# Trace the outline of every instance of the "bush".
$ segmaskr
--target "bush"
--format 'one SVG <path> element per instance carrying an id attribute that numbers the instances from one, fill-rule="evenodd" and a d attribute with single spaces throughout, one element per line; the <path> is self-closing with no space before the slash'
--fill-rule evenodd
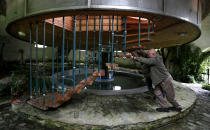
<path id="1" fill-rule="evenodd" d="M 177 49 L 176 47 L 172 47 L 167 49 L 169 54 L 168 61 L 168 63 L 171 69 L 171 71 L 170 71 L 175 80 L 177 80 L 183 82 L 194 82 L 195 80 L 198 81 L 202 80 L 201 75 L 205 70 L 203 69 L 202 62 L 210 56 L 210 51 L 206 52 L 201 52 L 200 48 L 197 47 L 190 44 L 184 44 L 186 45 L 182 45 Z"/>
<path id="2" fill-rule="evenodd" d="M 10 85 L 8 84 L 0 84 L 0 96 L 10 95 Z"/>
<path id="3" fill-rule="evenodd" d="M 11 95 L 15 97 L 21 97 L 19 96 L 23 95 L 24 92 L 27 91 L 26 85 L 27 86 L 28 86 L 29 80 L 29 73 L 28 69 L 24 66 L 16 66 L 14 71 L 12 71 L 11 78 L 11 82 L 9 84 L 11 88 Z"/>
<path id="4" fill-rule="evenodd" d="M 201 86 L 203 87 L 201 88 L 208 90 L 210 90 L 210 84 L 205 84 Z"/>

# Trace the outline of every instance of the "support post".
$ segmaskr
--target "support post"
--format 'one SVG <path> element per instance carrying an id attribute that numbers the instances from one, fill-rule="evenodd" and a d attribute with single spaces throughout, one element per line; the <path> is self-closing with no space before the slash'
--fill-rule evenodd
<path id="1" fill-rule="evenodd" d="M 64 51 L 65 37 L 65 18 L 63 15 L 63 30 L 62 34 L 63 32 L 62 37 L 63 35 L 62 40 L 62 95 L 64 98 Z"/>
<path id="2" fill-rule="evenodd" d="M 89 16 L 87 16 L 86 25 L 86 56 L 85 61 L 86 59 L 85 66 L 85 79 L 87 82 L 87 71 L 88 57 L 89 59 L 88 54 L 88 26 Z"/>
<path id="3" fill-rule="evenodd" d="M 46 40 L 45 42 L 46 36 L 46 23 L 44 20 L 43 27 L 43 106 L 45 106 L 45 97 L 46 93 L 45 95 L 46 90 L 45 81 L 45 74 L 46 76 L 45 71 L 45 50 Z"/>
<path id="4" fill-rule="evenodd" d="M 98 49 L 99 47 L 98 54 L 98 73 L 100 73 L 100 66 L 101 60 L 100 62 L 101 58 L 101 27 L 102 21 L 101 20 L 101 16 L 99 16 L 99 42 L 98 46 L 99 44 Z"/>
<path id="5" fill-rule="evenodd" d="M 108 42 L 109 46 L 108 44 L 110 50 L 111 44 L 111 35 L 110 37 L 111 31 L 111 16 L 109 16 L 109 28 L 108 39 L 109 41 Z M 108 61 L 110 61 L 110 53 L 108 53 Z"/>
<path id="6" fill-rule="evenodd" d="M 118 53 L 118 45 L 119 37 L 117 37 L 116 40 L 116 57 Z M 116 33 L 118 34 L 119 30 L 118 28 L 119 20 L 118 19 L 119 19 L 117 15 L 117 27 Z"/>
<path id="7" fill-rule="evenodd" d="M 52 34 L 52 104 L 54 104 L 54 91 L 55 87 L 54 78 L 54 47 L 55 41 L 54 36 L 55 30 L 54 17 L 52 20 L 53 27 Z"/>
<path id="8" fill-rule="evenodd" d="M 32 80 L 32 24 L 30 23 L 29 27 L 30 25 L 30 33 L 29 31 L 30 37 L 30 99 L 34 98 L 32 96 L 32 88 L 33 90 L 32 86 L 33 88 L 32 83 L 33 83 Z"/>
<path id="9" fill-rule="evenodd" d="M 76 16 L 74 16 L 73 19 L 73 88 L 75 92 L 75 73 L 76 65 L 75 61 L 76 53 L 75 54 L 76 48 Z"/>
<path id="10" fill-rule="evenodd" d="M 124 20 L 124 48 L 123 46 L 124 50 L 124 54 L 126 54 L 126 42 L 127 36 L 126 38 L 127 34 L 127 29 L 126 31 L 127 25 L 127 17 L 125 15 Z"/>
<path id="11" fill-rule="evenodd" d="M 69 62 L 68 57 L 68 47 L 69 41 L 67 39 L 66 44 L 66 58 L 67 66 Z"/>
<path id="12" fill-rule="evenodd" d="M 141 17 L 139 17 L 139 25 L 138 38 L 138 46 L 140 46 L 141 42 L 140 43 L 141 35 Z"/>
<path id="13" fill-rule="evenodd" d="M 150 20 L 148 20 L 148 40 L 150 40 Z"/>
<path id="14" fill-rule="evenodd" d="M 96 17 L 94 15 L 94 32 L 93 30 L 94 35 L 93 33 L 94 37 L 93 35 L 94 39 L 92 40 L 94 40 L 94 44 L 93 53 L 92 57 L 95 57 L 94 59 L 93 68 L 93 73 L 95 70 L 95 65 L 96 59 L 95 53 L 96 47 L 95 49 L 96 39 Z"/>
<path id="15" fill-rule="evenodd" d="M 82 38 L 81 25 L 81 17 L 80 15 L 79 28 L 79 35 L 80 33 L 79 38 L 79 76 L 80 74 L 81 68 L 80 70 L 81 66 L 80 68 L 81 60 L 81 50 Z"/>
<path id="16" fill-rule="evenodd" d="M 39 90 L 39 78 L 38 80 L 39 76 L 39 65 L 38 62 L 39 64 L 38 57 L 38 50 L 39 36 L 38 38 L 39 30 L 39 24 L 40 23 L 36 22 L 36 98 L 38 102 Z"/>
<path id="17" fill-rule="evenodd" d="M 112 49 L 111 47 L 112 51 L 111 56 L 112 54 L 111 58 L 111 62 L 113 65 L 113 56 L 114 46 L 113 48 L 114 40 L 114 14 L 112 17 Z"/>

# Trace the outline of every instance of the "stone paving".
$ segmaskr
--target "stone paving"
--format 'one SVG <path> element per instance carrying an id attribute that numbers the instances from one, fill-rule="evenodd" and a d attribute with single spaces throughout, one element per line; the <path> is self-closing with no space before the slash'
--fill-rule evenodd
<path id="1" fill-rule="evenodd" d="M 196 92 L 197 96 L 197 100 L 195 106 L 189 114 L 182 119 L 179 120 L 175 122 L 165 126 L 159 128 L 156 130 L 210 130 L 210 91 L 209 91 L 202 89 L 200 84 L 187 84 L 181 83 L 188 87 L 192 89 Z"/>
<path id="2" fill-rule="evenodd" d="M 184 86 L 187 86 L 193 89 L 197 94 L 197 100 L 195 106 L 187 116 L 175 122 L 165 126 L 158 128 L 155 129 L 160 130 L 169 130 L 167 129 L 174 130 L 209 130 L 210 128 L 209 126 L 210 122 L 210 102 L 209 104 L 210 99 L 210 95 L 209 91 L 208 91 L 201 89 L 201 85 L 196 84 L 184 84 Z M 10 106 L 0 107 L 0 130 L 26 130 L 33 129 L 37 130 L 54 129 L 62 129 L 64 128 L 59 126 L 55 128 L 51 127 L 51 128 L 44 126 L 40 125 L 43 123 L 41 121 L 41 124 L 37 124 L 34 122 L 29 121 L 22 118 L 22 116 L 17 114 L 12 111 Z M 117 129 L 128 129 L 132 128 L 133 129 L 135 127 L 124 127 L 120 128 L 120 127 Z M 73 116 L 78 119 L 79 115 L 76 111 Z M 91 105 L 90 106 L 94 107 L 94 102 L 93 102 L 89 104 Z M 80 129 L 76 127 L 78 126 L 74 126 L 75 129 Z"/>

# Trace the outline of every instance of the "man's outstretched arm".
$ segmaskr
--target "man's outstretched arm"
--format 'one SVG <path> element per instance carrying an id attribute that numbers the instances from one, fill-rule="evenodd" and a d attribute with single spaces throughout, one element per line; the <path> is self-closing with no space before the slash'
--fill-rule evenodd
<path id="1" fill-rule="evenodd" d="M 140 62 L 148 65 L 152 65 L 156 64 L 156 62 L 155 58 L 148 58 L 138 57 L 134 57 L 134 60 L 136 60 Z"/>

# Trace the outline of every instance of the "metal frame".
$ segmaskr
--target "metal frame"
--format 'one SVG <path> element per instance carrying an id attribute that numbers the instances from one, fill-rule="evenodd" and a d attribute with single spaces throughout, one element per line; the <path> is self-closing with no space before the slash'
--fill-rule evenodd
<path id="1" fill-rule="evenodd" d="M 75 92 L 75 77 L 76 63 L 75 59 L 76 55 L 76 16 L 74 16 L 73 19 L 73 88 Z"/>
<path id="2" fill-rule="evenodd" d="M 111 58 L 111 62 L 113 65 L 113 60 L 114 54 L 113 56 L 114 46 L 114 14 L 112 17 L 112 48 L 111 46 L 112 50 L 111 48 L 112 51 L 111 56 L 112 54 Z"/>
<path id="3" fill-rule="evenodd" d="M 141 40 L 141 17 L 139 17 L 139 24 L 138 28 L 139 26 L 138 31 L 139 29 L 138 34 L 138 45 L 139 47 L 141 43 L 140 38 Z"/>
<path id="4" fill-rule="evenodd" d="M 30 97 L 32 100 L 33 96 L 33 89 L 32 91 L 33 87 L 32 72 L 32 24 L 29 25 L 30 29 L 29 33 L 30 37 L 30 41 L 29 39 L 30 43 Z"/>
<path id="5" fill-rule="evenodd" d="M 45 105 L 45 99 L 46 93 L 46 89 L 45 76 L 46 76 L 45 69 L 45 50 L 46 40 L 45 42 L 46 34 L 46 23 L 44 20 L 43 27 L 44 25 L 43 30 L 43 105 Z"/>
<path id="6" fill-rule="evenodd" d="M 36 22 L 36 99 L 38 99 L 39 95 L 39 68 L 38 53 L 39 53 L 38 50 L 39 36 L 38 38 L 39 30 L 39 24 L 40 23 Z"/>
<path id="7" fill-rule="evenodd" d="M 62 37 L 63 35 L 62 40 L 62 95 L 64 98 L 64 77 L 65 79 L 64 74 L 64 51 L 65 37 L 65 17 L 63 17 L 63 32 L 61 33 L 63 33 Z"/>
<path id="8" fill-rule="evenodd" d="M 52 20 L 53 27 L 52 25 L 52 36 L 53 34 L 52 39 L 52 81 L 51 79 L 52 85 L 52 104 L 54 104 L 54 91 L 55 87 L 54 78 L 55 80 L 54 75 L 54 47 L 55 41 L 54 37 L 55 33 L 54 34 L 55 30 L 55 28 L 54 17 Z"/>
<path id="9" fill-rule="evenodd" d="M 85 65 L 85 79 L 87 82 L 87 66 L 89 57 L 88 56 L 88 26 L 89 20 L 89 16 L 87 16 L 86 23 L 86 56 L 85 60 L 86 58 Z"/>
<path id="10" fill-rule="evenodd" d="M 100 15 L 99 18 L 99 38 L 98 51 L 98 73 L 100 73 L 101 61 L 101 28 L 102 20 L 100 19 L 102 19 Z"/>

